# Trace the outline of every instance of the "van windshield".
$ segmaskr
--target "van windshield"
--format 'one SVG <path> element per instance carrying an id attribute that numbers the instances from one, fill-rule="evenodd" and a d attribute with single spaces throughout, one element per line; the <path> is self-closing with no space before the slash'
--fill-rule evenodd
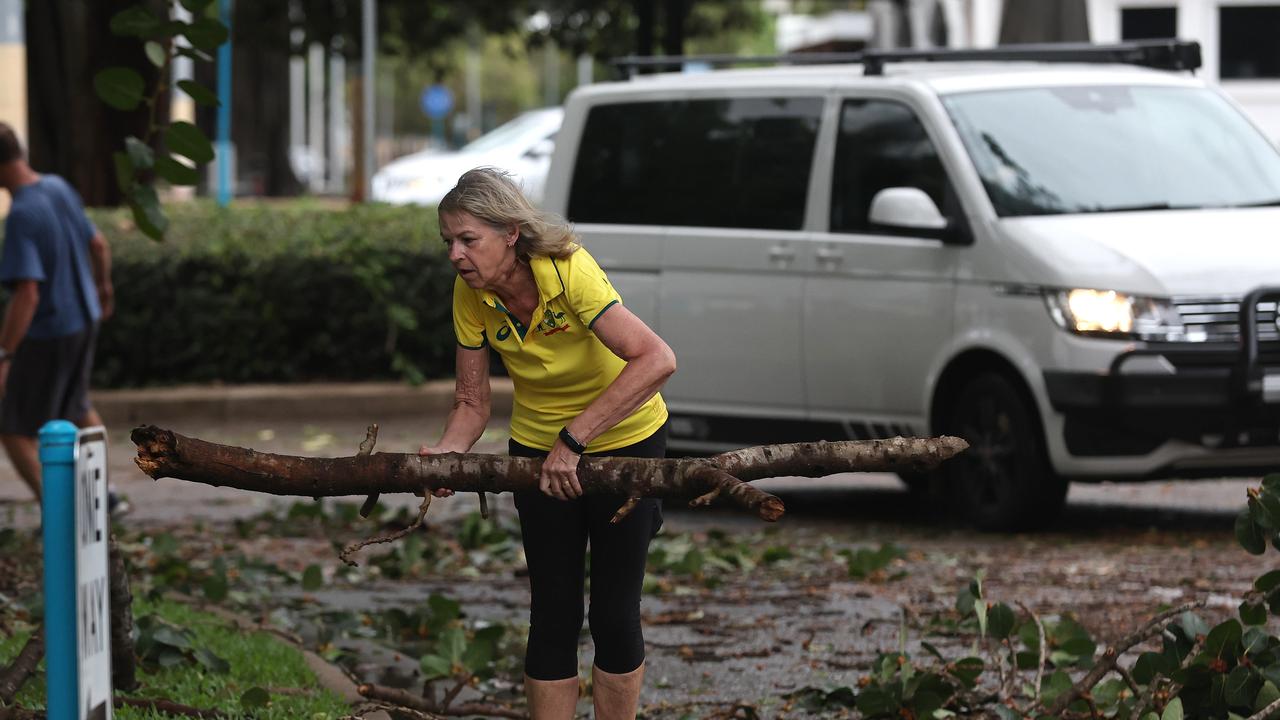
<path id="1" fill-rule="evenodd" d="M 1087 86 L 971 92 L 944 96 L 943 101 L 965 144 L 998 215 L 1013 216 L 1280 204 L 1280 153 L 1240 113 L 1215 92 L 1202 88 L 1140 86 Z"/>

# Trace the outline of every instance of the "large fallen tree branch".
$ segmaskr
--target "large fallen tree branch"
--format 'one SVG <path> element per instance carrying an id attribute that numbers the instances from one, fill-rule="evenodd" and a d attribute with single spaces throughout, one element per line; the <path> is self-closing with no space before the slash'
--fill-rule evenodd
<path id="1" fill-rule="evenodd" d="M 494 493 L 537 489 L 541 459 L 467 453 L 453 453 L 423 457 L 415 454 L 363 452 L 353 457 L 315 458 L 262 453 L 250 449 L 211 443 L 152 426 L 135 428 L 131 436 L 138 449 L 136 464 L 153 479 L 166 477 L 280 495 L 322 497 L 407 492 L 420 495 L 440 487 L 460 492 Z M 746 448 L 706 458 L 658 459 L 611 457 L 583 457 L 577 472 L 585 493 L 632 497 L 693 498 L 702 505 L 718 495 L 773 522 L 785 512 L 782 501 L 745 483 L 755 479 L 784 476 L 819 477 L 851 471 L 928 471 L 968 447 L 964 439 L 942 437 L 784 444 Z"/>

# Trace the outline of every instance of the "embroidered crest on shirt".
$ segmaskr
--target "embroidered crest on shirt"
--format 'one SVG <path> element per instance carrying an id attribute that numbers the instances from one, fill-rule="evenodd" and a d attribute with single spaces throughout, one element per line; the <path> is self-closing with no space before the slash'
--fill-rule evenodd
<path id="1" fill-rule="evenodd" d="M 565 313 L 561 312 L 556 312 L 550 308 L 546 308 L 545 312 L 542 320 L 536 328 L 543 332 L 544 337 L 569 330 L 569 324 L 564 321 Z"/>

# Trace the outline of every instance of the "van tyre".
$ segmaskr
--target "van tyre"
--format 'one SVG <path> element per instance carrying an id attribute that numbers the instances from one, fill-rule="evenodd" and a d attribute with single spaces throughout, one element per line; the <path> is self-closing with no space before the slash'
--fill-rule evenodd
<path id="1" fill-rule="evenodd" d="M 990 372 L 978 375 L 961 388 L 947 412 L 944 433 L 962 437 L 971 444 L 968 450 L 943 465 L 947 491 L 963 520 L 985 530 L 1022 530 L 1040 527 L 1058 514 L 1064 504 L 1068 483 L 1054 473 L 1048 462 L 1041 425 L 1032 400 L 1023 389 L 1002 374 Z"/>

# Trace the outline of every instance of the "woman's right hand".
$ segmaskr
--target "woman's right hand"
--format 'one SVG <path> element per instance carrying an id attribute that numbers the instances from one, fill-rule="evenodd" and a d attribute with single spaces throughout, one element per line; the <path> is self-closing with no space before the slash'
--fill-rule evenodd
<path id="1" fill-rule="evenodd" d="M 458 452 L 457 450 L 435 446 L 437 447 L 422 445 L 418 452 L 418 456 L 425 456 L 441 454 L 452 452 Z M 454 495 L 454 491 L 447 488 L 438 488 L 432 491 L 433 496 L 441 498 L 448 497 Z"/>

